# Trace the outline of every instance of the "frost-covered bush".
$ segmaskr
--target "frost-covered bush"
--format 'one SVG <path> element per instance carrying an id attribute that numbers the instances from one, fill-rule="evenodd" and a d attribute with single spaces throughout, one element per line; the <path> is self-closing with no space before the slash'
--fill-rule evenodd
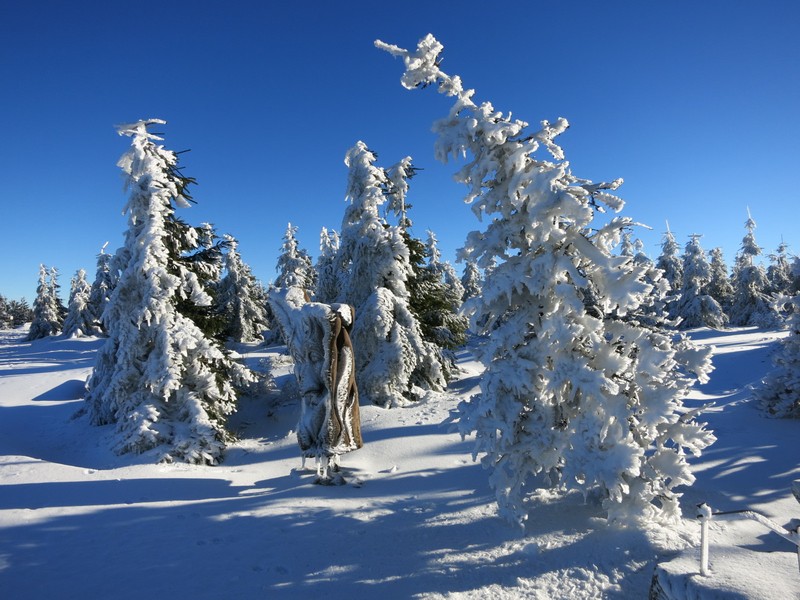
<path id="1" fill-rule="evenodd" d="M 496 111 L 489 102 L 476 105 L 458 77 L 449 76 L 439 68 L 442 45 L 429 34 L 412 52 L 380 42 L 375 45 L 405 60 L 402 84 L 409 89 L 437 85 L 441 92 L 456 99 L 448 116 L 434 123 L 437 157 L 466 156 L 468 161 L 455 177 L 470 188 L 466 198 L 476 215 L 489 223 L 483 231 L 470 233 L 461 256 L 486 269 L 497 263 L 487 274 L 482 295 L 467 302 L 473 326 L 487 334 L 476 353 L 486 367 L 480 393 L 459 405 L 456 417 L 462 434 L 476 433 L 475 456 L 482 454 L 503 516 L 521 524 L 527 517 L 525 498 L 530 487 L 541 485 L 601 493 L 610 520 L 673 520 L 680 515 L 678 487 L 693 481 L 686 454 L 698 454 L 715 439 L 681 404 L 694 381 L 705 380 L 710 368 L 709 353 L 631 319 L 653 288 L 644 281 L 648 268 L 611 252 L 632 220 L 618 217 L 592 228 L 595 212 L 605 207 L 618 212 L 624 203 L 611 193 L 622 181 L 596 184 L 573 175 L 555 138 L 568 128 L 567 120 L 544 121 L 540 130 L 528 130 L 527 124 Z"/>
<path id="2" fill-rule="evenodd" d="M 162 460 L 214 464 L 220 460 L 230 435 L 225 426 L 227 418 L 236 408 L 236 387 L 248 384 L 250 373 L 229 359 L 186 313 L 189 307 L 208 307 L 212 303 L 197 272 L 216 267 L 184 263 L 176 253 L 179 249 L 200 249 L 203 243 L 201 228 L 183 227 L 174 217 L 174 206 L 189 207 L 188 179 L 179 173 L 176 154 L 155 143 L 162 139 L 148 131 L 148 127 L 165 121 L 147 120 L 119 127 L 119 134 L 133 138 L 131 147 L 118 162 L 125 175 L 130 195 L 124 210 L 129 219 L 124 244 L 114 255 L 112 270 L 120 274 L 103 317 L 109 333 L 87 385 L 85 409 L 94 425 L 114 424 L 116 435 L 115 450 L 121 453 L 163 448 Z"/>

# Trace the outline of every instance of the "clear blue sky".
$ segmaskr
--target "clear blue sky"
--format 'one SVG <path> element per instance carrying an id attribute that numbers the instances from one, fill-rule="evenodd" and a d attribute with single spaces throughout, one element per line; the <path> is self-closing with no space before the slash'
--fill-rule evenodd
<path id="1" fill-rule="evenodd" d="M 800 2 L 775 0 L 521 2 L 279 2 L 141 1 L 43 2 L 32 0 L 0 4 L 0 201 L 4 246 L 0 263 L 0 294 L 33 300 L 39 262 L 58 267 L 65 294 L 72 274 L 82 266 L 93 279 L 96 253 L 107 240 L 112 253 L 121 243 L 126 221 L 120 212 L 126 199 L 116 163 L 129 141 L 116 135 L 113 125 L 151 117 L 165 118 L 166 148 L 192 151 L 181 156 L 184 173 L 197 179 L 196 206 L 179 212 L 190 223 L 208 222 L 239 239 L 242 255 L 264 282 L 274 279 L 276 256 L 288 221 L 298 226 L 300 243 L 316 257 L 320 227 L 339 229 L 344 209 L 345 151 L 358 140 L 366 141 L 386 167 L 409 154 L 423 170 L 413 182 L 409 198 L 418 238 L 429 228 L 437 233 L 446 259 L 453 260 L 468 231 L 480 227 L 451 177 L 456 167 L 434 163 L 431 123 L 448 112 L 451 101 L 432 90 L 409 92 L 400 87 L 401 62 L 372 47 L 375 38 L 410 48 L 429 31 L 445 45 L 443 68 L 477 90 L 476 97 L 531 123 L 565 116 L 573 127 L 560 138 L 575 175 L 595 180 L 626 179 L 619 193 L 628 203 L 623 213 L 654 228 L 639 232 L 649 256 L 656 257 L 666 220 L 682 246 L 692 233 L 701 233 L 703 248 L 722 247 L 730 264 L 742 240 L 748 205 L 757 223 L 756 239 L 769 254 L 784 237 L 793 252 L 800 252 L 797 176 L 800 153 Z"/>

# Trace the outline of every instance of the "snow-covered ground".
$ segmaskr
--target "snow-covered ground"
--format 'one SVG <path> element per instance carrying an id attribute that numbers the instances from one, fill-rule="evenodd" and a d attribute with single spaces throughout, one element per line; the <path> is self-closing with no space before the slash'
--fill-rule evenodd
<path id="1" fill-rule="evenodd" d="M 676 598 L 704 586 L 720 597 L 800 598 L 800 577 L 793 545 L 751 521 L 717 521 L 711 525 L 711 577 L 699 577 L 699 526 L 693 518 L 674 530 L 639 531 L 606 526 L 599 509 L 576 494 L 562 499 L 541 493 L 531 504 L 530 522 L 524 533 L 498 519 L 486 473 L 471 459 L 471 444 L 441 424 L 462 397 L 475 390 L 481 370 L 466 351 L 460 355 L 461 375 L 445 394 L 401 410 L 362 406 L 363 448 L 344 457 L 346 486 L 315 486 L 311 471 L 302 471 L 293 429 L 298 413 L 288 361 L 281 348 L 244 348 L 250 366 L 272 363 L 279 389 L 272 396 L 244 402 L 234 421 L 240 437 L 220 467 L 152 464 L 155 454 L 116 456 L 109 450 L 109 428 L 91 426 L 85 417 L 72 418 L 81 406 L 82 388 L 102 339 L 26 341 L 22 331 L 0 331 L 0 597 L 9 599 L 168 598 L 646 598 L 658 562 Z M 723 331 L 698 330 L 691 334 L 699 343 L 716 345 L 715 370 L 709 383 L 695 390 L 687 404 L 717 402 L 706 417 L 719 440 L 693 465 L 698 482 L 684 493 L 684 513 L 691 518 L 696 504 L 706 501 L 716 510 L 755 509 L 786 528 L 800 513 L 800 506 L 790 493 L 791 481 L 800 478 L 800 456 L 797 451 L 799 422 L 767 419 L 749 402 L 745 387 L 770 369 L 769 354 L 783 333 L 748 328 Z"/>

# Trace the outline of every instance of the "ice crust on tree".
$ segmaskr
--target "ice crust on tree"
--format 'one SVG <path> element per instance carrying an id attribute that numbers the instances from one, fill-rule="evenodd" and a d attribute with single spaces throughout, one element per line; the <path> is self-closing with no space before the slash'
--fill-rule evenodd
<path id="1" fill-rule="evenodd" d="M 190 180 L 179 174 L 176 154 L 156 143 L 163 139 L 148 131 L 148 126 L 166 123 L 153 118 L 118 127 L 119 135 L 131 137 L 131 147 L 118 162 L 126 177 L 126 186 L 130 193 L 124 211 L 129 219 L 124 244 L 114 255 L 112 268 L 119 276 L 104 315 L 109 337 L 98 353 L 96 365 L 88 382 L 85 407 L 92 422 L 97 425 L 114 424 L 116 437 L 115 450 L 120 453 L 163 449 L 161 460 L 216 464 L 221 458 L 230 435 L 225 428 L 226 419 L 236 408 L 236 386 L 246 384 L 249 376 L 246 370 L 233 364 L 213 341 L 206 337 L 195 322 L 177 309 L 180 301 L 209 306 L 211 299 L 194 272 L 171 256 L 168 244 L 191 248 L 202 242 L 195 228 L 175 228 L 174 207 L 190 206 L 186 187 Z M 186 238 L 178 240 L 170 236 L 182 232 Z"/>
<path id="2" fill-rule="evenodd" d="M 680 517 L 678 486 L 693 482 L 686 455 L 697 455 L 715 439 L 681 403 L 695 381 L 705 381 L 710 370 L 710 351 L 700 350 L 683 338 L 674 344 L 669 334 L 639 325 L 634 317 L 654 287 L 645 281 L 649 268 L 611 252 L 633 221 L 618 216 L 593 230 L 592 223 L 596 210 L 620 211 L 624 203 L 611 193 L 623 182 L 597 183 L 574 177 L 555 138 L 569 127 L 566 120 L 542 121 L 539 131 L 529 131 L 526 123 L 498 112 L 488 102 L 478 105 L 471 101 L 475 91 L 464 88 L 459 77 L 447 75 L 439 69 L 442 44 L 428 34 L 413 52 L 378 41 L 375 45 L 403 59 L 406 68 L 400 83 L 408 89 L 436 85 L 440 92 L 455 99 L 449 115 L 434 123 L 436 158 L 466 157 L 466 163 L 455 178 L 469 188 L 465 200 L 487 227 L 469 234 L 462 256 L 488 271 L 481 296 L 467 302 L 473 328 L 485 335 L 476 353 L 486 368 L 479 393 L 460 405 L 455 417 L 462 435 L 476 434 L 474 454 L 489 471 L 502 515 L 521 524 L 528 517 L 525 505 L 528 489 L 538 485 L 600 493 L 610 520 L 670 521 Z"/>
<path id="3" fill-rule="evenodd" d="M 363 445 L 361 434 L 357 387 L 355 381 L 354 351 L 349 334 L 354 323 L 355 313 L 349 305 L 308 302 L 305 290 L 297 286 L 281 290 L 272 290 L 269 295 L 269 301 L 287 339 L 287 344 L 294 361 L 294 370 L 302 399 L 301 412 L 297 429 L 297 439 L 303 456 L 324 459 L 325 469 L 330 459 L 336 464 L 339 455 L 358 449 Z M 327 478 L 328 474 L 322 471 L 321 476 Z"/>
<path id="4" fill-rule="evenodd" d="M 339 250 L 336 256 L 335 271 L 340 274 L 338 303 L 353 305 L 358 318 L 353 326 L 352 337 L 356 355 L 356 377 L 360 394 L 376 405 L 391 407 L 417 398 L 427 390 L 442 390 L 446 385 L 439 356 L 435 347 L 423 339 L 417 320 L 409 309 L 409 294 L 406 283 L 411 273 L 408 250 L 399 227 L 388 225 L 380 215 L 380 208 L 394 195 L 393 202 L 402 203 L 406 187 L 399 186 L 396 179 L 389 178 L 386 170 L 375 165 L 376 155 L 360 140 L 346 155 L 345 162 L 349 169 L 346 196 L 348 201 L 341 229 Z M 390 169 L 394 173 L 406 173 L 408 162 L 400 161 L 407 167 Z"/>

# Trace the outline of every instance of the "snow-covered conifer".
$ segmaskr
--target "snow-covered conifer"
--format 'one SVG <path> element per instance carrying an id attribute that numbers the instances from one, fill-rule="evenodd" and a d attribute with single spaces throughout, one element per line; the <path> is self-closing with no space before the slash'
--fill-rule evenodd
<path id="1" fill-rule="evenodd" d="M 63 335 L 67 337 L 81 337 L 93 334 L 95 319 L 90 302 L 91 287 L 86 280 L 86 274 L 83 269 L 79 269 L 71 282 L 71 288 L 68 306 L 68 313 L 65 319 L 63 329 Z"/>
<path id="2" fill-rule="evenodd" d="M 107 242 L 102 247 L 96 259 L 96 269 L 95 278 L 91 286 L 89 301 L 89 309 L 93 317 L 92 329 L 86 334 L 100 336 L 106 334 L 106 328 L 102 320 L 105 309 L 108 303 L 115 284 L 116 274 L 111 272 L 111 263 L 112 255 L 105 253 Z"/>
<path id="3" fill-rule="evenodd" d="M 775 253 L 769 255 L 770 264 L 767 270 L 767 278 L 769 282 L 769 291 L 773 294 L 786 294 L 790 293 L 793 281 L 791 261 L 788 252 L 788 244 L 782 240 Z"/>
<path id="4" fill-rule="evenodd" d="M 622 181 L 596 184 L 573 176 L 555 137 L 569 126 L 565 119 L 544 123 L 539 131 L 527 131 L 527 124 L 496 111 L 488 102 L 477 106 L 459 79 L 439 70 L 442 45 L 429 34 L 412 52 L 377 41 L 376 45 L 404 59 L 406 70 L 401 82 L 409 90 L 437 83 L 441 92 L 456 98 L 451 114 L 435 123 L 437 158 L 467 155 L 467 162 L 455 177 L 470 188 L 466 199 L 488 224 L 483 232 L 471 232 L 461 255 L 486 269 L 495 258 L 498 264 L 486 277 L 482 295 L 470 302 L 474 327 L 484 318 L 483 331 L 490 332 L 476 352 L 486 367 L 480 393 L 458 407 L 458 423 L 463 434 L 476 433 L 475 455 L 482 454 L 503 515 L 519 523 L 526 519 L 525 497 L 529 484 L 539 483 L 601 493 L 610 519 L 670 519 L 680 515 L 678 486 L 694 481 L 685 454 L 698 454 L 714 439 L 683 407 L 682 400 L 697 378 L 703 380 L 710 368 L 709 354 L 684 341 L 674 344 L 670 336 L 623 319 L 631 311 L 638 311 L 652 287 L 644 282 L 645 269 L 611 252 L 632 220 L 617 217 L 593 230 L 594 212 L 604 206 L 618 212 L 624 203 L 611 193 Z M 543 145 L 550 157 L 535 156 Z"/>
<path id="5" fill-rule="evenodd" d="M 470 299 L 480 295 L 483 284 L 483 280 L 479 269 L 474 261 L 468 260 L 466 262 L 464 271 L 462 275 L 461 282 L 464 292 L 462 296 L 462 303 Z"/>
<path id="6" fill-rule="evenodd" d="M 33 316 L 27 339 L 34 340 L 57 334 L 60 330 L 61 320 L 57 301 L 53 294 L 56 289 L 52 283 L 52 273 L 42 264 L 39 271 L 39 279 L 33 306 Z"/>
<path id="7" fill-rule="evenodd" d="M 706 287 L 707 294 L 714 298 L 727 314 L 733 295 L 733 289 L 728 272 L 727 264 L 724 259 L 723 252 L 719 246 L 710 251 L 709 276 L 709 281 Z"/>
<path id="8" fill-rule="evenodd" d="M 26 299 L 24 297 L 19 300 L 10 300 L 8 304 L 8 309 L 12 319 L 11 327 L 18 327 L 33 320 L 33 312 Z"/>
<path id="9" fill-rule="evenodd" d="M 315 288 L 315 276 L 312 261 L 306 250 L 300 248 L 296 237 L 298 228 L 288 223 L 276 265 L 278 276 L 275 281 L 275 286 L 279 288 L 299 287 L 307 291 L 311 291 Z"/>
<path id="10" fill-rule="evenodd" d="M 680 248 L 667 222 L 667 229 L 662 238 L 662 251 L 656 262 L 656 267 L 663 272 L 663 278 L 669 285 L 674 295 L 670 304 L 671 314 L 675 318 L 674 303 L 678 294 L 683 285 L 682 261 L 678 254 Z"/>
<path id="11" fill-rule="evenodd" d="M 335 301 L 339 294 L 339 285 L 340 275 L 336 270 L 335 265 L 336 255 L 339 249 L 339 234 L 334 230 L 329 230 L 323 227 L 320 233 L 320 252 L 316 266 L 317 280 L 315 295 L 315 300 L 322 303 L 329 304 Z"/>
<path id="12" fill-rule="evenodd" d="M 744 225 L 747 231 L 735 260 L 732 277 L 733 294 L 729 311 L 730 324 L 734 326 L 747 326 L 770 327 L 775 326 L 778 322 L 778 316 L 772 308 L 767 294 L 769 283 L 764 268 L 755 262 L 755 258 L 761 254 L 761 249 L 755 241 L 754 231 L 756 224 L 748 210 L 748 218 Z"/>
<path id="13" fill-rule="evenodd" d="M 188 208 L 191 198 L 186 187 L 194 181 L 179 173 L 176 154 L 157 144 L 161 138 L 148 131 L 149 126 L 165 122 L 153 119 L 119 127 L 118 133 L 132 138 L 132 145 L 118 163 L 125 174 L 130 195 L 124 210 L 129 217 L 124 245 L 114 254 L 112 270 L 120 274 L 106 310 L 105 321 L 108 327 L 108 339 L 98 353 L 96 364 L 87 386 L 86 407 L 93 424 L 115 424 L 117 436 L 116 452 L 142 452 L 156 448 L 163 449 L 162 460 L 214 464 L 219 461 L 230 436 L 225 427 L 227 418 L 236 408 L 236 387 L 246 385 L 250 378 L 249 372 L 232 362 L 215 342 L 205 336 L 196 323 L 179 309 L 179 304 L 211 305 L 211 301 L 195 271 L 174 257 L 185 248 L 200 248 L 200 228 L 183 228 L 174 218 L 175 206 Z"/>
<path id="14" fill-rule="evenodd" d="M 409 308 L 409 294 L 406 283 L 411 273 L 408 248 L 399 227 L 389 225 L 380 217 L 379 208 L 386 203 L 389 195 L 405 193 L 387 175 L 387 171 L 375 165 L 376 157 L 363 142 L 359 142 L 347 152 L 345 162 L 349 169 L 346 197 L 349 201 L 342 222 L 339 252 L 336 257 L 335 269 L 342 274 L 338 302 L 355 306 L 355 317 L 352 338 L 356 359 L 356 377 L 360 395 L 376 404 L 388 407 L 416 398 L 424 390 L 442 390 L 445 384 L 440 356 L 434 347 L 423 339 L 418 322 Z"/>
<path id="15" fill-rule="evenodd" d="M 781 348 L 773 357 L 774 368 L 754 389 L 754 394 L 764 408 L 771 416 L 783 418 L 800 418 L 800 294 L 793 296 L 793 311 L 790 318 L 789 327 L 789 335 L 781 343 Z"/>
<path id="16" fill-rule="evenodd" d="M 708 327 L 718 329 L 724 327 L 728 319 L 720 305 L 713 297 L 705 292 L 711 276 L 710 266 L 699 242 L 701 235 L 693 233 L 685 248 L 682 267 L 682 285 L 679 298 L 674 305 L 673 314 L 681 320 L 680 324 L 682 328 Z"/>
<path id="17" fill-rule="evenodd" d="M 237 342 L 250 342 L 263 339 L 262 332 L 267 326 L 266 306 L 264 302 L 263 291 L 257 284 L 250 268 L 242 259 L 238 251 L 238 242 L 231 236 L 226 235 L 227 249 L 224 260 L 225 274 L 217 288 L 217 302 L 226 322 L 225 335 Z"/>
<path id="18" fill-rule="evenodd" d="M 10 313 L 9 306 L 7 299 L 0 293 L 0 329 L 5 329 L 10 327 L 12 323 L 12 317 Z"/>
<path id="19" fill-rule="evenodd" d="M 442 261 L 437 239 L 434 233 L 428 229 L 425 250 L 428 262 L 417 274 L 418 295 L 412 298 L 411 304 L 413 312 L 417 315 L 425 338 L 443 349 L 451 351 L 465 343 L 468 320 L 466 316 L 459 314 L 464 293 L 464 289 L 453 268 L 449 263 Z"/>
<path id="20" fill-rule="evenodd" d="M 56 314 L 58 315 L 58 329 L 61 330 L 68 311 L 61 298 L 61 286 L 59 282 L 59 277 L 60 273 L 57 267 L 54 266 L 49 269 L 49 287 L 50 301 Z"/>

